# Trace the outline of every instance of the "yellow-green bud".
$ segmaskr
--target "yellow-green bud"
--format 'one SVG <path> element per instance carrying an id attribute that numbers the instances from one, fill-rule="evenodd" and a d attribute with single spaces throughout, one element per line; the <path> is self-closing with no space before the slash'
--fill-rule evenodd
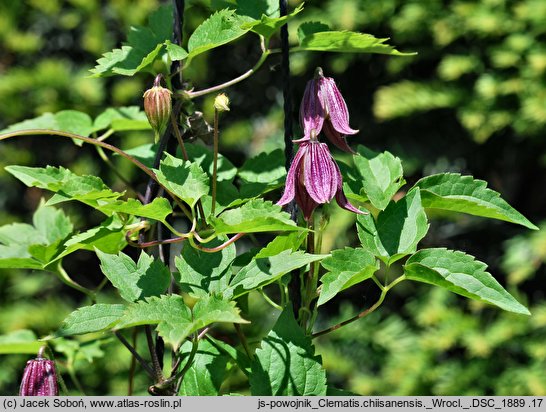
<path id="1" fill-rule="evenodd" d="M 217 95 L 214 101 L 214 106 L 217 111 L 221 112 L 225 111 L 229 111 L 229 98 L 224 93 L 220 93 L 222 94 Z"/>
<path id="2" fill-rule="evenodd" d="M 147 90 L 143 95 L 144 101 L 144 110 L 147 116 L 149 122 L 156 135 L 156 141 L 161 133 L 165 130 L 170 118 L 172 107 L 172 92 L 169 90 L 161 86 L 161 80 L 162 76 L 160 73 L 155 79 L 153 87 Z"/>

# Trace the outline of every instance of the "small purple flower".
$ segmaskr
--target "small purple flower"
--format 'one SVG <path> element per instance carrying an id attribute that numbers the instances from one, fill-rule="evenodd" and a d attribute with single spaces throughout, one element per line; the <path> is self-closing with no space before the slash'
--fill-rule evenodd
<path id="1" fill-rule="evenodd" d="M 29 360 L 26 365 L 21 384 L 19 394 L 21 396 L 59 396 L 59 391 L 54 361 L 42 358 L 42 350 L 40 350 L 36 359 Z"/>
<path id="2" fill-rule="evenodd" d="M 340 149 L 347 152 L 354 153 L 345 140 L 345 135 L 355 135 L 359 130 L 352 129 L 349 125 L 349 116 L 347 106 L 335 83 L 334 79 L 324 76 L 320 66 L 316 71 L 314 78 L 308 82 L 304 94 L 300 107 L 300 123 L 304 132 L 304 138 L 298 141 L 301 142 L 311 139 L 313 134 L 318 135 L 322 130 L 331 142 Z"/>
<path id="3" fill-rule="evenodd" d="M 360 214 L 366 213 L 354 207 L 347 199 L 343 192 L 342 185 L 342 178 L 339 168 L 331 155 L 327 145 L 319 142 L 314 137 L 301 143 L 288 172 L 284 193 L 282 197 L 276 204 L 281 205 L 286 205 L 295 198 L 296 202 L 303 212 L 305 219 L 309 221 L 315 208 L 320 204 L 328 203 L 335 197 L 339 206 L 349 211 Z"/>

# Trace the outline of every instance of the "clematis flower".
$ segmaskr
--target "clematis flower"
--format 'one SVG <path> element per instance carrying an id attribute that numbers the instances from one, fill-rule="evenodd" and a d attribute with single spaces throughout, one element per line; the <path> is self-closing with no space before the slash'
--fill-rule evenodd
<path id="1" fill-rule="evenodd" d="M 19 392 L 20 396 L 58 396 L 59 392 L 57 378 L 55 370 L 55 365 L 54 361 L 42 358 L 42 348 L 36 358 L 28 361 L 25 368 Z"/>
<path id="2" fill-rule="evenodd" d="M 316 136 L 312 132 L 312 138 L 301 143 L 288 172 L 286 182 L 284 194 L 276 204 L 281 205 L 286 205 L 295 198 L 296 202 L 304 214 L 305 219 L 309 221 L 315 208 L 320 204 L 328 203 L 335 197 L 339 206 L 349 211 L 360 214 L 366 213 L 354 207 L 347 199 L 343 192 L 342 185 L 342 178 L 339 168 L 331 155 L 327 145 L 316 140 Z"/>
<path id="3" fill-rule="evenodd" d="M 296 142 L 302 142 L 310 139 L 313 132 L 317 135 L 322 131 L 333 144 L 342 150 L 347 152 L 354 153 L 345 140 L 345 135 L 355 135 L 359 130 L 352 129 L 349 125 L 349 116 L 347 106 L 335 83 L 334 79 L 324 76 L 320 66 L 316 71 L 314 78 L 308 82 L 304 94 L 300 107 L 300 123 L 304 133 L 304 138 Z"/>

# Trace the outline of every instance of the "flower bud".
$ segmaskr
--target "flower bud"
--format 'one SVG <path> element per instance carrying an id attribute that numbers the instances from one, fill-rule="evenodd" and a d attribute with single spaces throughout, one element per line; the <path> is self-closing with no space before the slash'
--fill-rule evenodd
<path id="1" fill-rule="evenodd" d="M 159 136 L 163 132 L 168 124 L 171 113 L 172 107 L 171 91 L 161 86 L 161 80 L 162 76 L 160 73 L 155 79 L 153 87 L 147 90 L 144 94 L 144 110 L 151 126 L 155 133 L 157 143 Z"/>
<path id="2" fill-rule="evenodd" d="M 214 101 L 214 106 L 215 108 L 218 112 L 229 111 L 229 99 L 226 94 L 220 93 L 222 94 L 217 95 Z"/>
<path id="3" fill-rule="evenodd" d="M 42 358 L 42 350 L 40 350 L 37 358 L 28 361 L 24 371 L 19 393 L 20 396 L 58 396 L 59 392 L 57 378 L 54 361 Z"/>

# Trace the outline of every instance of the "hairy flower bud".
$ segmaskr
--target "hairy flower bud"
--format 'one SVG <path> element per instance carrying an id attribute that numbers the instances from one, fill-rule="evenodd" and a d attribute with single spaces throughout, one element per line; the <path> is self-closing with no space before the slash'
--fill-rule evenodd
<path id="1" fill-rule="evenodd" d="M 58 385 L 54 361 L 43 358 L 40 350 L 37 358 L 28 361 L 24 371 L 19 393 L 20 396 L 57 396 L 59 393 Z"/>
<path id="2" fill-rule="evenodd" d="M 229 98 L 224 93 L 220 93 L 222 94 L 217 95 L 214 101 L 214 106 L 217 111 L 221 112 L 225 111 L 229 111 Z"/>
<path id="3" fill-rule="evenodd" d="M 155 79 L 153 87 L 147 90 L 143 95 L 144 101 L 144 110 L 151 126 L 155 133 L 156 142 L 158 141 L 159 137 L 163 132 L 168 124 L 172 108 L 172 92 L 169 90 L 161 86 L 161 80 L 162 76 L 160 73 Z"/>

